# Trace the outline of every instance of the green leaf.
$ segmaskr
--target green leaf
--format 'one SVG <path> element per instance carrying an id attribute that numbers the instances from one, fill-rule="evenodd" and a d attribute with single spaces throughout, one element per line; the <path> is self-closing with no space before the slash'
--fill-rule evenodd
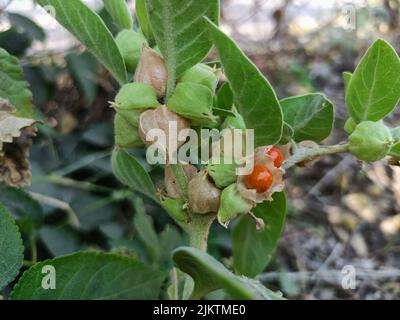
<path id="1" fill-rule="evenodd" d="M 233 93 L 230 87 L 229 83 L 225 82 L 220 88 L 216 96 L 215 97 L 215 107 L 221 109 L 231 110 L 234 102 Z"/>
<path id="2" fill-rule="evenodd" d="M 80 243 L 79 233 L 70 227 L 66 225 L 61 225 L 56 227 L 54 226 L 45 226 L 39 230 L 39 234 L 40 238 L 48 250 L 54 257 L 73 253 L 83 249 L 84 248 Z"/>
<path id="3" fill-rule="evenodd" d="M 33 40 L 44 41 L 46 37 L 46 34 L 42 28 L 37 24 L 26 16 L 15 13 L 7 13 L 8 17 L 11 23 L 12 24 L 18 29 L 16 30 L 21 30 L 29 35 L 29 37 Z"/>
<path id="4" fill-rule="evenodd" d="M 23 71 L 19 61 L 16 57 L 12 56 L 6 51 L 0 48 L 0 98 L 7 100 L 15 107 L 17 111 L 16 116 L 29 118 L 33 117 L 32 93 L 29 89 L 28 84 L 24 79 Z"/>
<path id="5" fill-rule="evenodd" d="M 56 258 L 39 263 L 30 268 L 22 277 L 15 287 L 11 295 L 12 300 L 120 300 L 133 299 L 140 300 L 157 299 L 159 295 L 161 286 L 165 278 L 165 274 L 152 269 L 144 265 L 140 262 L 128 256 L 124 256 L 113 254 L 90 252 L 80 252 L 70 255 Z M 52 290 L 43 289 L 41 281 L 45 281 L 46 273 L 42 273 L 43 266 L 53 266 L 56 272 L 56 289 Z"/>
<path id="6" fill-rule="evenodd" d="M 130 13 L 129 8 L 126 2 L 126 0 L 103 0 L 105 8 L 110 15 L 113 19 L 119 26 L 120 28 L 125 29 L 132 29 L 133 27 L 133 22 L 132 17 Z"/>
<path id="7" fill-rule="evenodd" d="M 203 16 L 206 16 L 216 23 L 218 23 L 219 17 L 219 0 L 198 1 L 192 0 L 146 0 L 146 6 L 150 23 L 155 37 L 156 42 L 167 63 L 169 77 L 168 84 L 168 97 L 172 94 L 176 80 L 182 73 L 191 67 L 200 62 L 207 56 L 212 47 L 212 42 L 209 37 Z"/>
<path id="8" fill-rule="evenodd" d="M 281 108 L 275 92 L 268 81 L 257 68 L 245 55 L 232 39 L 226 35 L 214 24 L 208 20 L 210 32 L 226 75 L 228 79 L 234 95 L 235 104 L 238 110 L 243 117 L 247 127 L 255 130 L 255 147 L 276 144 L 281 139 L 283 127 L 283 117 Z"/>
<path id="9" fill-rule="evenodd" d="M 349 83 L 346 98 L 346 102 L 351 115 L 357 123 L 368 120 L 373 121 L 378 121 L 393 111 L 400 99 L 400 60 L 395 50 L 386 41 L 379 39 L 371 46 L 358 65 Z"/>
<path id="10" fill-rule="evenodd" d="M 99 72 L 97 63 L 89 52 L 86 52 L 82 54 L 72 53 L 67 55 L 66 60 L 68 68 L 78 87 L 85 97 L 85 102 L 90 105 L 95 99 L 98 91 L 98 87 L 97 80 Z"/>
<path id="11" fill-rule="evenodd" d="M 141 198 L 137 197 L 134 201 L 135 214 L 133 219 L 133 223 L 138 234 L 140 238 L 146 246 L 148 252 L 153 262 L 157 262 L 160 257 L 160 243 L 156 232 L 154 228 L 153 219 L 148 215 L 146 213 L 143 201 Z"/>
<path id="12" fill-rule="evenodd" d="M 345 94 L 348 90 L 349 84 L 353 75 L 351 72 L 343 72 L 343 78 L 345 90 Z"/>
<path id="13" fill-rule="evenodd" d="M 99 60 L 111 73 L 121 85 L 127 82 L 127 74 L 124 61 L 111 33 L 98 15 L 80 0 L 70 0 L 66 1 L 58 0 L 36 0 L 42 6 L 52 6 L 55 10 L 56 19 L 61 24 L 83 43 Z"/>
<path id="14" fill-rule="evenodd" d="M 148 14 L 146 8 L 145 0 L 136 0 L 135 5 L 136 12 L 136 16 L 142 32 L 150 43 L 152 46 L 154 39 L 154 35 L 148 18 Z"/>
<path id="15" fill-rule="evenodd" d="M 117 201 L 117 200 L 111 196 L 109 197 L 99 196 L 93 193 L 81 192 L 75 195 L 70 201 L 70 205 L 74 213 L 76 213 L 76 218 L 79 222 L 80 229 L 87 231 L 94 230 L 107 221 L 112 220 L 115 215 L 117 208 L 112 204 Z"/>
<path id="16" fill-rule="evenodd" d="M 275 250 L 279 239 L 283 230 L 286 216 L 286 197 L 283 192 L 275 194 L 273 202 L 267 202 L 257 205 L 253 212 L 257 217 L 263 219 L 266 225 L 265 229 L 261 231 L 257 231 L 255 227 L 254 222 L 249 216 L 243 216 L 232 229 L 234 268 L 236 273 L 245 275 L 250 277 L 254 277 L 261 273 L 266 267 L 270 261 Z"/>
<path id="17" fill-rule="evenodd" d="M 281 139 L 279 143 L 281 145 L 289 143 L 293 139 L 294 131 L 294 130 L 288 123 L 284 122 L 283 130 Z"/>
<path id="18" fill-rule="evenodd" d="M 156 195 L 156 191 L 152 181 L 149 175 L 139 162 L 131 155 L 124 150 L 117 147 L 113 152 L 112 159 L 112 166 L 115 176 L 124 184 L 128 186 L 133 190 L 141 193 L 158 202 Z"/>
<path id="19" fill-rule="evenodd" d="M 242 276 L 240 277 L 233 274 L 220 263 L 211 256 L 204 252 L 198 249 L 190 247 L 180 247 L 173 252 L 173 259 L 176 265 L 183 271 L 191 276 L 195 282 L 195 286 L 193 296 L 195 298 L 200 298 L 210 292 L 220 289 L 224 289 L 234 299 L 246 300 L 259 299 L 272 300 L 283 299 L 280 295 L 271 291 L 263 286 L 257 281 Z"/>
<path id="20" fill-rule="evenodd" d="M 23 262 L 23 250 L 24 250 L 20 233 L 10 213 L 0 203 L 0 291 L 17 276 Z"/>
<path id="21" fill-rule="evenodd" d="M 334 109 L 332 104 L 323 94 L 318 93 L 314 94 L 308 94 L 303 96 L 289 97 L 280 101 L 284 115 L 285 122 L 291 126 L 294 130 L 294 140 L 297 142 L 308 140 L 319 142 L 327 138 L 333 129 L 334 115 Z"/>
<path id="22" fill-rule="evenodd" d="M 30 196 L 27 192 L 22 189 L 13 188 L 0 185 L 0 201 L 11 213 L 16 220 L 21 229 L 22 232 L 30 232 L 34 230 L 38 230 L 43 224 L 44 217 L 44 213 L 42 208 L 40 204 Z"/>

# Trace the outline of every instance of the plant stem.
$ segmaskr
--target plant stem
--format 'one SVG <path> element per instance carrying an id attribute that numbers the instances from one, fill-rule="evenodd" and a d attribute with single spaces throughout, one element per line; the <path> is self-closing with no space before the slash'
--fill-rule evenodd
<path id="1" fill-rule="evenodd" d="M 23 266 L 28 268 L 34 265 L 35 263 L 33 261 L 25 260 L 23 262 Z"/>
<path id="2" fill-rule="evenodd" d="M 175 164 L 171 165 L 171 167 L 177 182 L 183 198 L 186 200 L 187 200 L 188 192 L 188 185 L 187 178 L 186 178 L 184 170 L 181 164 L 177 163 L 179 164 Z"/>
<path id="3" fill-rule="evenodd" d="M 190 246 L 196 248 L 205 252 L 207 251 L 207 247 L 208 239 L 210 228 L 212 224 L 216 217 L 216 214 L 200 215 L 193 215 L 192 213 L 191 218 L 192 218 L 185 228 L 185 231 L 189 234 Z"/>
<path id="4" fill-rule="evenodd" d="M 319 156 L 324 155 L 340 153 L 349 152 L 349 144 L 341 144 L 339 145 L 328 146 L 324 146 L 317 148 L 312 149 L 304 148 L 299 148 L 295 154 L 284 162 L 282 166 L 283 169 L 288 169 L 294 166 L 298 163 L 312 159 Z"/>
<path id="5" fill-rule="evenodd" d="M 47 182 L 64 187 L 68 187 L 90 192 L 98 192 L 106 194 L 112 193 L 110 192 L 114 191 L 110 188 L 99 186 L 89 182 L 79 181 L 64 177 L 55 175 L 50 175 L 46 176 L 41 176 L 33 177 L 31 181 L 38 182 Z"/>

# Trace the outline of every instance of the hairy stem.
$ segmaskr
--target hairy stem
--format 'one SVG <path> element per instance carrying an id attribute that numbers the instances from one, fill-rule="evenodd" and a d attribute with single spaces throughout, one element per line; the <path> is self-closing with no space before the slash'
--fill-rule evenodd
<path id="1" fill-rule="evenodd" d="M 172 169 L 182 195 L 185 200 L 187 200 L 188 190 L 188 184 L 187 179 L 185 175 L 185 173 L 181 164 L 177 163 L 179 164 L 175 164 L 171 165 Z"/>
<path id="2" fill-rule="evenodd" d="M 187 225 L 185 229 L 189 236 L 190 246 L 191 246 L 203 251 L 207 251 L 208 238 L 211 225 L 217 216 L 215 214 L 203 215 L 195 215 L 191 214 L 191 221 Z"/>
<path id="3" fill-rule="evenodd" d="M 342 153 L 349 151 L 349 144 L 339 144 L 341 145 L 325 146 L 317 148 L 310 149 L 306 148 L 299 148 L 295 154 L 284 162 L 282 166 L 283 169 L 288 169 L 294 166 L 299 163 L 312 159 L 319 156 L 331 154 Z"/>

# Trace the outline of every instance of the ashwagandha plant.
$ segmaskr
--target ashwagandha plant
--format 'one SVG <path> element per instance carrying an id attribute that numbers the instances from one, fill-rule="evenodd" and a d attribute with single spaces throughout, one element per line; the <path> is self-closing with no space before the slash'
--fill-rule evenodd
<path id="1" fill-rule="evenodd" d="M 133 257 L 114 253 L 82 252 L 35 264 L 18 280 L 10 299 L 151 299 L 160 297 L 174 299 L 201 298 L 212 290 L 223 289 L 233 299 L 283 299 L 282 295 L 268 289 L 254 278 L 265 269 L 271 258 L 284 227 L 287 202 L 284 190 L 284 176 L 286 171 L 296 165 L 310 165 L 323 155 L 350 152 L 361 161 L 374 162 L 390 156 L 397 164 L 400 158 L 400 129 L 387 126 L 383 120 L 397 107 L 400 96 L 400 60 L 395 50 L 384 40 L 376 40 L 362 58 L 354 72 L 344 72 L 345 98 L 350 116 L 344 127 L 349 136 L 348 142 L 330 146 L 318 144 L 330 135 L 334 121 L 334 106 L 323 94 L 315 93 L 279 100 L 269 82 L 231 39 L 218 28 L 219 0 L 190 1 L 182 0 L 136 0 L 136 15 L 140 29 L 134 30 L 130 13 L 124 0 L 104 0 L 105 7 L 122 31 L 114 38 L 99 16 L 80 0 L 36 0 L 40 6 L 52 6 L 56 19 L 85 45 L 111 73 L 122 87 L 111 104 L 115 111 L 115 147 L 112 157 L 112 166 L 116 177 L 133 191 L 143 194 L 161 206 L 190 237 L 190 247 L 177 248 L 171 256 L 176 266 L 169 275 L 143 264 Z M 148 173 L 126 149 L 134 147 L 152 146 L 147 139 L 152 129 L 160 129 L 170 138 L 172 121 L 179 132 L 185 129 L 223 129 L 254 130 L 254 152 L 246 157 L 254 162 L 253 170 L 248 175 L 236 175 L 241 164 L 220 163 L 212 161 L 199 165 L 172 163 L 165 164 L 165 187 L 157 191 Z M 29 183 L 30 173 L 27 159 L 30 141 L 37 125 L 29 91 L 17 59 L 0 49 L 0 182 L 12 186 L 24 186 Z M 0 205 L 0 290 L 17 276 L 23 260 L 23 248 L 20 234 L 9 212 Z M 233 267 L 231 271 L 206 253 L 210 226 L 215 222 L 227 226 L 232 220 Z M 57 273 L 53 291 L 46 287 L 43 271 L 46 266 L 52 266 Z M 217 51 L 218 61 L 210 63 L 204 62 L 213 46 Z M 178 141 L 172 152 L 177 152 L 185 141 Z"/>

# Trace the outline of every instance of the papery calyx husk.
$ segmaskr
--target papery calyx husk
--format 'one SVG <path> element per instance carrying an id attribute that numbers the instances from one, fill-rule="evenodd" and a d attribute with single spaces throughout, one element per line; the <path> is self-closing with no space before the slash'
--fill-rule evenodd
<path id="1" fill-rule="evenodd" d="M 164 58 L 157 52 L 146 45 L 144 45 L 142 51 L 141 57 L 137 68 L 134 77 L 134 81 L 139 83 L 143 83 L 151 85 L 154 89 L 158 98 L 163 98 L 166 94 L 168 79 L 168 72 L 166 64 Z"/>
<path id="2" fill-rule="evenodd" d="M 178 84 L 172 96 L 168 101 L 167 105 L 171 110 L 180 115 L 191 120 L 193 125 L 206 125 L 217 122 L 217 117 L 213 115 L 212 109 L 213 103 L 213 92 L 207 87 L 201 84 L 189 82 L 183 82 Z"/>
<path id="3" fill-rule="evenodd" d="M 283 178 L 285 171 L 281 168 L 275 167 L 273 159 L 266 152 L 273 146 L 266 146 L 262 147 L 258 147 L 253 154 L 241 160 L 243 167 L 247 161 L 254 162 L 254 165 L 258 165 L 266 167 L 271 173 L 273 178 L 273 181 L 269 189 L 262 193 L 258 193 L 255 189 L 251 189 L 247 188 L 245 181 L 246 175 L 238 175 L 237 182 L 237 187 L 242 197 L 252 202 L 257 203 L 261 203 L 267 200 L 272 202 L 272 195 L 276 192 L 281 192 L 284 188 L 285 184 Z"/>
<path id="4" fill-rule="evenodd" d="M 349 151 L 360 160 L 372 162 L 380 160 L 384 158 L 388 154 L 393 143 L 393 137 L 388 127 L 381 121 L 376 122 L 370 121 L 365 121 L 357 125 L 357 126 L 349 138 Z"/>
<path id="5" fill-rule="evenodd" d="M 167 150 L 168 140 L 169 142 L 169 136 L 174 132 L 170 132 L 170 124 L 176 124 L 177 134 L 179 134 L 182 130 L 186 129 L 190 129 L 191 125 L 190 121 L 184 118 L 168 109 L 165 105 L 163 105 L 153 110 L 148 110 L 144 112 L 140 115 L 139 126 L 139 133 L 142 140 L 145 145 L 148 146 L 152 145 L 156 141 L 152 141 L 148 135 L 149 131 L 153 129 L 158 129 L 162 130 L 165 134 L 166 140 L 167 145 L 163 145 L 162 142 L 156 142 L 157 143 L 162 150 Z M 184 141 L 177 141 L 177 146 L 178 148 L 186 142 Z M 171 150 L 174 152 L 175 150 Z"/>
<path id="6" fill-rule="evenodd" d="M 167 193 L 168 197 L 175 199 L 180 198 L 183 196 L 182 191 L 180 187 L 173 169 L 173 165 L 167 164 L 165 167 L 165 174 L 164 178 L 165 186 Z M 183 170 L 183 174 L 184 174 L 186 181 L 184 182 L 189 183 L 193 177 L 197 174 L 197 169 L 195 166 L 188 164 L 184 165 L 180 165 L 180 166 Z"/>
<path id="7" fill-rule="evenodd" d="M 159 105 L 156 95 L 152 87 L 148 84 L 136 83 L 130 83 L 123 86 L 118 93 L 112 105 L 117 113 L 114 120 L 115 136 L 116 144 L 122 147 L 141 147 L 143 144 L 138 133 L 140 114 L 147 109 L 156 109 Z"/>
<path id="8" fill-rule="evenodd" d="M 125 117 L 117 113 L 114 119 L 115 143 L 117 145 L 124 148 L 129 148 L 140 147 L 144 146 L 139 134 L 138 127 L 139 118 L 140 114 L 137 112 L 132 112 L 130 115 L 129 120 Z"/>
<path id="9" fill-rule="evenodd" d="M 272 158 L 268 153 L 271 148 L 278 148 L 282 155 L 284 160 L 288 159 L 290 156 L 291 144 L 289 143 L 284 145 L 267 146 L 263 146 L 256 149 L 254 155 L 255 153 L 255 160 L 256 164 L 257 164 L 263 160 L 265 156 L 272 160 Z"/>
<path id="10" fill-rule="evenodd" d="M 220 224 L 224 226 L 224 227 L 228 227 L 229 222 L 238 216 L 246 214 L 250 212 L 254 207 L 255 203 L 244 198 L 240 193 L 235 182 L 224 189 L 221 196 L 220 206 L 217 217 Z"/>
<path id="11" fill-rule="evenodd" d="M 31 142 L 32 137 L 36 135 L 36 129 L 35 125 L 37 121 L 33 119 L 21 118 L 14 115 L 15 109 L 8 101 L 0 98 L 0 183 L 15 187 L 24 187 L 29 186 L 31 174 L 30 167 L 28 159 Z"/>
<path id="12" fill-rule="evenodd" d="M 198 173 L 191 180 L 188 185 L 188 195 L 189 207 L 194 214 L 201 214 L 214 213 L 218 212 L 220 205 L 221 190 L 217 188 L 213 182 L 211 182 L 205 169 Z"/>
<path id="13" fill-rule="evenodd" d="M 235 182 L 237 177 L 236 174 L 237 164 L 232 161 L 225 161 L 225 159 L 222 155 L 222 157 L 214 157 L 210 159 L 207 166 L 207 170 L 210 177 L 211 177 L 218 188 L 224 188 Z"/>
<path id="14" fill-rule="evenodd" d="M 214 93 L 217 86 L 219 80 L 217 76 L 218 70 L 210 67 L 210 66 L 201 63 L 194 66 L 188 70 L 179 78 L 178 82 L 188 82 L 197 83 L 205 86 L 209 88 Z"/>
<path id="15" fill-rule="evenodd" d="M 159 105 L 154 89 L 148 84 L 142 83 L 130 83 L 126 84 L 121 88 L 116 96 L 115 101 L 112 105 L 117 112 L 121 113 L 125 111 L 134 110 L 140 110 L 153 109 L 158 107 Z"/>

